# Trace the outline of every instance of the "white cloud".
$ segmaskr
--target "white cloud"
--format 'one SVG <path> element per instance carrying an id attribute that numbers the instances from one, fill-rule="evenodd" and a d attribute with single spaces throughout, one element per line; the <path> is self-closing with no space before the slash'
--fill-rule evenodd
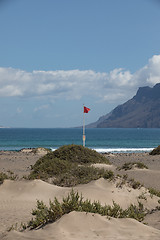
<path id="1" fill-rule="evenodd" d="M 90 70 L 81 71 L 79 70 L 73 70 L 65 71 L 61 70 L 57 71 L 39 71 L 27 72 L 19 69 L 7 68 L 0 68 L 0 97 L 15 97 L 13 96 L 22 97 L 32 97 L 51 96 L 53 100 L 57 98 L 70 99 L 80 99 L 85 96 L 91 96 L 96 98 L 100 100 L 109 101 L 115 101 L 127 99 L 135 94 L 138 87 L 147 85 L 152 86 L 160 81 L 160 55 L 154 55 L 143 68 L 132 74 L 130 72 L 120 68 L 118 69 L 113 69 L 110 73 L 104 72 L 97 72 Z"/>
<path id="2" fill-rule="evenodd" d="M 125 98 L 126 95 L 122 92 L 118 92 L 116 89 L 116 95 L 115 92 L 111 91 L 107 91 L 109 92 L 105 95 L 104 94 L 103 101 L 111 102 L 114 102 L 118 100 L 118 99 L 122 99 Z"/>
<path id="3" fill-rule="evenodd" d="M 50 108 L 49 107 L 49 105 L 47 104 L 43 105 L 40 106 L 35 108 L 34 111 L 36 112 L 42 110 Z"/>
<path id="4" fill-rule="evenodd" d="M 108 82 L 109 86 L 113 87 L 114 86 L 121 86 L 119 87 L 127 86 L 131 85 L 132 87 L 133 83 L 131 80 L 132 78 L 132 74 L 128 71 L 124 71 L 124 69 L 120 68 L 119 69 L 115 69 L 111 71 L 108 75 L 107 80 L 107 84 Z"/>
<path id="5" fill-rule="evenodd" d="M 9 84 L 5 86 L 2 86 L 0 89 L 0 96 L 8 96 L 6 97 L 11 96 L 9 97 L 16 96 L 23 96 L 23 94 L 19 86 L 9 85 Z"/>
<path id="6" fill-rule="evenodd" d="M 150 60 L 149 58 L 148 64 L 134 74 L 134 81 L 141 85 L 141 86 L 148 85 L 155 85 L 155 84 L 160 82 L 160 55 L 154 55 Z"/>

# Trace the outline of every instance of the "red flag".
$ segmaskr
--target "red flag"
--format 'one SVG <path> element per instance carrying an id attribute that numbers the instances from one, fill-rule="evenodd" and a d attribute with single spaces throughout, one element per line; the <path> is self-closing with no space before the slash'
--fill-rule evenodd
<path id="1" fill-rule="evenodd" d="M 84 106 L 84 113 L 88 113 L 90 110 L 90 109 Z"/>

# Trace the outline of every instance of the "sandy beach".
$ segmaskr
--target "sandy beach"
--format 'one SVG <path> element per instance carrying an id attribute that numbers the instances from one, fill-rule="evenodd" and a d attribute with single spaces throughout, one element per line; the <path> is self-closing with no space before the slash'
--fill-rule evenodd
<path id="1" fill-rule="evenodd" d="M 17 240 L 21 239 L 28 240 L 39 240 L 44 239 L 48 240 L 53 239 L 57 240 L 62 239 L 66 240 L 75 239 L 81 240 L 86 239 L 106 239 L 123 240 L 132 239 L 136 240 L 141 239 L 150 240 L 148 239 L 160 240 L 160 211 L 155 211 L 156 207 L 160 205 L 158 202 L 159 198 L 150 194 L 147 189 L 152 187 L 160 191 L 160 156 L 152 156 L 147 153 L 120 153 L 116 154 L 108 153 L 104 155 L 109 159 L 111 165 L 96 164 L 96 167 L 103 167 L 111 170 L 120 175 L 127 174 L 129 178 L 133 178 L 144 185 L 139 189 L 134 189 L 126 185 L 117 188 L 117 181 L 109 181 L 102 178 L 92 182 L 74 187 L 75 190 L 82 194 L 85 199 L 87 198 L 92 201 L 99 200 L 103 205 L 106 204 L 112 205 L 114 200 L 124 209 L 131 204 L 137 204 L 140 196 L 145 195 L 141 201 L 146 208 L 150 210 L 150 214 L 146 216 L 144 221 L 146 224 L 141 223 L 133 219 L 125 219 L 108 218 L 97 214 L 78 212 L 72 212 L 65 215 L 57 221 L 37 230 L 19 232 L 14 230 L 9 232 L 7 231 L 12 225 L 25 223 L 32 218 L 31 211 L 35 208 L 37 199 L 42 200 L 48 205 L 49 199 L 56 197 L 60 200 L 70 192 L 72 188 L 66 187 L 61 187 L 38 180 L 29 181 L 22 178 L 31 172 L 31 166 L 42 156 L 47 152 L 41 151 L 35 153 L 31 150 L 24 150 L 19 152 L 5 151 L 0 151 L 0 172 L 6 172 L 11 171 L 18 176 L 16 180 L 6 180 L 0 186 L 0 239 L 5 240 Z M 118 170 L 117 167 L 121 167 L 125 162 L 138 162 L 143 162 L 149 169 L 140 169 L 134 168 L 131 170 Z"/>

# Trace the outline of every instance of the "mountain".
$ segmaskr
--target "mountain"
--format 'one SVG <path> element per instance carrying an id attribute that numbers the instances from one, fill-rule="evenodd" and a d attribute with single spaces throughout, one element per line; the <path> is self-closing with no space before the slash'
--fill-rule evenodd
<path id="1" fill-rule="evenodd" d="M 157 83 L 153 88 L 146 86 L 148 87 L 140 87 L 134 97 L 123 104 L 118 106 L 108 114 L 102 117 L 100 117 L 98 121 L 87 126 L 85 127 L 106 128 L 160 128 L 160 83 Z"/>
<path id="2" fill-rule="evenodd" d="M 107 114 L 103 116 L 102 116 L 95 122 L 87 125 L 86 127 L 89 128 L 97 128 L 97 126 L 108 118 L 109 118 L 110 115 L 111 117 L 112 112 L 111 112 Z"/>

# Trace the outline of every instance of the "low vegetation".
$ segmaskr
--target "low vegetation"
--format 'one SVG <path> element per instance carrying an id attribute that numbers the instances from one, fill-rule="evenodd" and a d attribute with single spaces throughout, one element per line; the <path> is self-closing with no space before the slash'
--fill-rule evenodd
<path id="1" fill-rule="evenodd" d="M 68 187 L 74 186 L 78 184 L 87 183 L 92 180 L 96 180 L 102 177 L 109 179 L 113 178 L 114 175 L 112 171 L 96 168 L 92 167 L 91 164 L 96 163 L 104 163 L 109 164 L 109 162 L 105 157 L 93 150 L 77 145 L 66 145 L 68 146 L 63 146 L 56 150 L 57 151 L 47 153 L 47 154 L 39 159 L 32 168 L 32 170 L 28 178 L 31 179 L 39 179 L 46 180 L 46 182 L 49 178 L 51 182 L 57 185 L 62 186 L 70 186 Z"/>
<path id="2" fill-rule="evenodd" d="M 32 153 L 36 154 L 42 151 L 47 153 L 51 152 L 51 149 L 39 147 L 37 148 L 32 148 Z"/>
<path id="3" fill-rule="evenodd" d="M 140 162 L 127 162 L 129 163 L 124 163 L 123 166 L 118 168 L 118 170 L 126 170 L 124 171 L 129 170 L 130 170 L 134 168 L 134 167 L 140 169 L 145 169 L 143 168 L 148 169 L 148 168 L 144 163 Z"/>
<path id="4" fill-rule="evenodd" d="M 160 155 L 160 144 L 158 147 L 152 150 L 149 154 L 152 155 Z"/>
<path id="5" fill-rule="evenodd" d="M 128 186 L 134 189 L 139 189 L 143 186 L 139 181 L 135 181 L 133 178 L 129 179 L 127 174 L 126 174 L 122 176 L 116 176 L 120 179 L 119 180 L 116 185 L 116 187 L 121 188 L 123 187 L 123 185 L 127 184 Z"/>
<path id="6" fill-rule="evenodd" d="M 153 188 L 149 188 L 149 193 L 152 195 L 156 195 L 154 196 L 160 197 L 160 191 L 157 190 Z"/>
<path id="7" fill-rule="evenodd" d="M 6 173 L 0 172 L 0 184 L 2 184 L 3 183 L 5 179 L 15 180 L 17 178 L 17 174 L 16 176 L 13 172 L 9 171 Z"/>
<path id="8" fill-rule="evenodd" d="M 129 185 L 134 189 L 140 189 L 142 186 L 142 184 L 138 181 L 133 180 L 135 179 L 129 179 Z"/>
<path id="9" fill-rule="evenodd" d="M 138 198 L 139 199 L 147 201 L 147 197 L 145 196 L 146 192 L 141 192 L 143 193 L 139 195 Z"/>
<path id="10" fill-rule="evenodd" d="M 113 217 L 118 218 L 133 218 L 139 221 L 143 221 L 146 214 L 146 209 L 144 209 L 143 204 L 139 203 L 138 206 L 136 206 L 132 204 L 125 210 L 122 209 L 119 205 L 114 202 L 113 201 L 113 206 L 106 205 L 102 206 L 99 201 L 94 201 L 92 204 L 90 200 L 86 199 L 84 201 L 82 195 L 79 195 L 79 193 L 72 190 L 68 195 L 67 197 L 63 198 L 63 200 L 60 204 L 56 197 L 53 202 L 51 200 L 49 203 L 49 207 L 45 205 L 43 201 L 37 201 L 37 208 L 31 212 L 34 217 L 28 224 L 28 228 L 32 229 L 46 225 L 46 224 L 54 222 L 65 214 L 75 211 L 84 212 L 97 213 L 103 216 Z"/>
<path id="11" fill-rule="evenodd" d="M 72 144 L 73 145 L 65 145 L 52 152 L 51 153 L 46 155 L 43 159 L 45 159 L 52 158 L 50 159 L 56 158 L 70 162 L 75 163 L 81 164 L 94 163 L 104 163 L 109 164 L 109 162 L 106 157 L 103 156 L 95 151 L 88 148 L 84 147 L 80 145 L 76 145 Z"/>
<path id="12" fill-rule="evenodd" d="M 50 152 L 52 152 L 52 150 L 48 148 L 40 147 L 36 147 L 38 148 L 24 148 L 20 150 L 20 152 L 24 152 L 25 154 L 25 152 L 30 153 L 38 154 L 45 153 L 43 154 L 47 153 L 46 154 Z"/>
<path id="13" fill-rule="evenodd" d="M 53 179 L 53 183 L 59 186 L 66 186 L 70 187 L 75 186 L 79 184 L 84 184 L 88 183 L 93 180 L 96 180 L 102 177 L 106 179 L 108 179 L 112 180 L 114 176 L 114 174 L 112 171 L 108 170 L 101 169 L 92 167 L 93 166 L 77 166 L 73 167 L 68 171 L 63 174 L 59 174 L 58 176 Z"/>
<path id="14" fill-rule="evenodd" d="M 0 184 L 2 184 L 6 178 L 7 180 L 8 178 L 8 177 L 6 173 L 0 172 Z"/>

